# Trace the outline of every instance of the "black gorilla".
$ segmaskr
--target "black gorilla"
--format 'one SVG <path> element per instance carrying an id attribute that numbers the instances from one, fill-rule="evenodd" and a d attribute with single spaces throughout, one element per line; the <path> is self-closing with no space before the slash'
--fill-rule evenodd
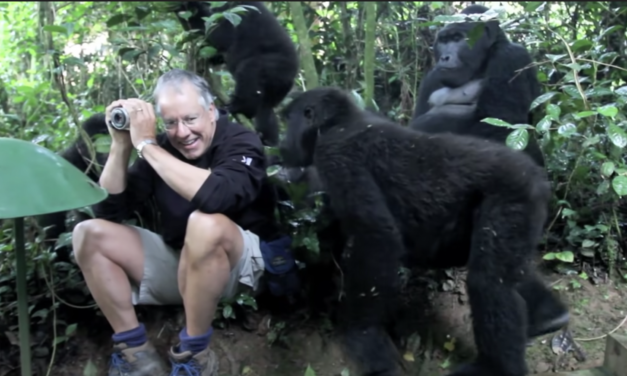
<path id="1" fill-rule="evenodd" d="M 349 240 L 342 259 L 346 296 L 342 304 L 343 337 L 349 351 L 363 367 L 365 375 L 392 376 L 399 375 L 395 361 L 398 357 L 385 330 L 395 317 L 399 290 L 399 268 L 404 263 L 429 267 L 447 267 L 468 266 L 467 286 L 473 318 L 473 327 L 479 355 L 475 362 L 453 373 L 457 376 L 521 376 L 527 374 L 525 355 L 526 339 L 557 330 L 569 321 L 569 312 L 536 275 L 532 259 L 541 236 L 551 189 L 543 171 L 529 156 L 499 144 L 476 138 L 449 134 L 433 135 L 401 127 L 389 120 L 360 110 L 343 90 L 319 87 L 303 94 L 288 105 L 283 114 L 288 124 L 287 136 L 280 146 L 285 165 L 296 167 L 315 165 L 332 207 Z"/>
<path id="2" fill-rule="evenodd" d="M 80 136 L 67 148 L 58 154 L 84 173 L 95 182 L 98 182 L 103 167 L 106 162 L 108 155 L 107 153 L 96 153 L 95 160 L 92 161 L 88 148 L 84 140 Z M 60 235 L 70 230 L 66 225 L 67 210 L 43 215 L 37 217 L 37 224 L 44 229 L 44 237 L 43 241 L 45 246 L 53 246 Z M 98 135 L 108 135 L 108 131 L 104 112 L 90 116 L 81 126 L 93 142 Z M 158 214 L 153 209 L 151 202 L 147 202 L 140 207 L 137 213 L 133 213 L 132 218 L 136 219 L 141 226 L 150 229 L 154 229 Z M 59 259 L 65 261 L 69 260 L 69 254 L 66 247 L 61 247 L 57 252 Z M 78 222 L 91 218 L 88 214 L 75 211 L 77 223 Z"/>
<path id="3" fill-rule="evenodd" d="M 99 178 L 99 174 L 102 169 L 107 158 L 107 154 L 96 153 L 96 158 L 92 161 L 87 145 L 80 135 L 68 148 L 58 154 L 65 159 L 88 176 L 93 181 L 97 182 Z M 37 222 L 44 230 L 44 245 L 49 246 L 53 246 L 58 236 L 67 231 L 66 224 L 67 211 L 63 211 L 42 215 L 37 217 Z M 105 114 L 95 114 L 86 120 L 81 126 L 88 136 L 94 141 L 95 136 L 108 134 L 105 118 Z M 85 213 L 77 213 L 78 220 L 84 220 L 89 218 Z M 66 261 L 68 255 L 63 252 L 59 252 L 60 258 Z"/>
<path id="4" fill-rule="evenodd" d="M 211 30 L 206 40 L 218 52 L 209 60 L 213 64 L 225 63 L 237 84 L 228 109 L 232 115 L 241 114 L 250 119 L 255 118 L 255 126 L 265 144 L 274 146 L 278 143 L 279 125 L 273 110 L 286 96 L 292 88 L 299 66 L 299 60 L 294 44 L 286 31 L 279 23 L 273 14 L 260 2 L 244 2 L 229 2 L 225 5 L 214 9 L 204 2 L 180 2 L 175 10 L 179 19 L 185 30 L 195 30 L 205 31 L 205 24 L 202 17 L 209 17 L 215 12 L 221 12 L 237 6 L 245 5 L 255 7 L 241 14 L 241 23 L 235 27 L 225 18 L 218 20 L 215 29 Z M 192 11 L 193 15 L 186 20 L 178 13 L 185 10 Z"/>
<path id="5" fill-rule="evenodd" d="M 78 137 L 71 146 L 59 153 L 59 155 L 83 172 L 94 181 L 98 181 L 99 175 L 107 159 L 107 154 L 101 153 L 96 153 L 95 160 L 91 159 L 88 147 L 82 137 Z M 95 141 L 95 137 L 101 135 L 108 135 L 108 131 L 104 113 L 91 115 L 81 126 L 82 128 L 92 141 Z"/>
<path id="6" fill-rule="evenodd" d="M 470 22 L 449 24 L 438 33 L 434 47 L 436 66 L 422 80 L 413 119 L 410 124 L 411 128 L 431 133 L 449 132 L 458 134 L 471 135 L 504 143 L 511 129 L 480 122 L 487 117 L 494 117 L 515 124 L 531 122 L 530 105 L 540 94 L 540 85 L 536 76 L 536 69 L 532 67 L 517 73 L 516 71 L 532 63 L 531 56 L 523 46 L 510 42 L 496 20 L 485 23 L 483 34 L 470 49 L 466 41 L 467 36 L 478 23 Z M 544 166 L 543 157 L 535 138 L 531 137 L 525 150 L 539 165 Z M 472 5 L 464 9 L 463 14 L 484 13 L 489 9 L 479 5 Z"/>

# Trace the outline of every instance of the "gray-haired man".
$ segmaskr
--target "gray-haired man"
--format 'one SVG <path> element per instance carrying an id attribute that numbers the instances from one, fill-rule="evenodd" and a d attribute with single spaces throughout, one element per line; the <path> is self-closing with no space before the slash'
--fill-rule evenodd
<path id="1" fill-rule="evenodd" d="M 289 252 L 290 238 L 280 234 L 273 216 L 276 203 L 274 191 L 267 180 L 263 147 L 258 136 L 241 125 L 228 122 L 226 116 L 220 118 L 205 80 L 190 72 L 176 69 L 164 74 L 158 81 L 154 94 L 157 111 L 164 120 L 166 133 L 156 135 L 156 120 L 152 105 L 138 99 L 116 100 L 105 111 L 109 123 L 113 107 L 123 106 L 130 115 L 130 131 L 121 131 L 108 127 L 112 137 L 111 150 L 100 179 L 100 185 L 109 192 L 109 198 L 94 207 L 98 218 L 80 223 L 73 232 L 73 244 L 76 258 L 92 294 L 114 331 L 114 350 L 109 376 L 153 376 L 169 374 L 166 365 L 147 339 L 145 326 L 138 322 L 133 304 L 184 304 L 186 324 L 180 334 L 180 344 L 171 348 L 169 355 L 173 365 L 170 375 L 208 376 L 217 374 L 218 360 L 208 346 L 212 331 L 211 324 L 220 297 L 235 295 L 239 282 L 256 290 L 264 270 L 264 255 Z M 161 235 L 142 228 L 118 224 L 129 211 L 149 197 L 155 197 L 161 213 Z M 141 157 L 127 170 L 133 146 Z"/>

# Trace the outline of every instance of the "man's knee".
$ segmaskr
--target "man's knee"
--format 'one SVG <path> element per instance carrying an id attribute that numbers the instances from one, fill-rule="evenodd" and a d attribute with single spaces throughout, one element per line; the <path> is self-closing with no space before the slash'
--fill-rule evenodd
<path id="1" fill-rule="evenodd" d="M 189 217 L 185 237 L 185 251 L 190 256 L 197 258 L 205 258 L 214 255 L 218 252 L 226 252 L 228 256 L 236 250 L 241 250 L 243 247 L 243 241 L 238 226 L 223 214 L 209 214 L 198 211 L 194 211 Z"/>
<path id="2" fill-rule="evenodd" d="M 136 230 L 131 227 L 112 222 L 102 219 L 89 219 L 76 225 L 72 234 L 72 238 L 73 248 L 76 260 L 79 265 L 83 264 L 96 255 L 101 255 L 117 263 L 119 263 L 139 255 L 143 256 L 142 243 L 139 235 Z"/>
<path id="3" fill-rule="evenodd" d="M 110 222 L 102 219 L 90 219 L 81 222 L 76 225 L 72 233 L 72 239 L 74 254 L 79 265 L 88 257 L 94 253 L 100 251 L 103 240 L 107 237 L 110 232 L 108 230 Z"/>

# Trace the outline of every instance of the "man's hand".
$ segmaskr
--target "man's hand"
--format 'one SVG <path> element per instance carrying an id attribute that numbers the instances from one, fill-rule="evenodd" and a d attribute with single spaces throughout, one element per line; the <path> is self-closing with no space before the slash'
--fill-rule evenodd
<path id="1" fill-rule="evenodd" d="M 130 150 L 132 147 L 132 143 L 130 135 L 128 131 L 124 131 L 118 130 L 110 126 L 111 114 L 112 110 L 123 105 L 124 100 L 118 100 L 113 102 L 106 108 L 105 115 L 105 119 L 107 127 L 112 139 L 112 148 L 115 146 L 122 150 Z M 129 111 L 128 107 L 125 107 L 127 111 Z"/>
<path id="2" fill-rule="evenodd" d="M 156 140 L 156 117 L 154 111 L 153 106 L 143 100 L 135 98 L 131 98 L 126 100 L 125 101 L 124 108 L 126 108 L 129 113 L 130 119 L 130 135 L 132 142 L 135 147 L 144 140 L 149 139 Z"/>
<path id="3" fill-rule="evenodd" d="M 141 142 L 147 139 L 156 139 L 156 119 L 152 105 L 140 99 L 133 98 L 114 101 L 106 110 L 106 120 L 108 125 L 113 108 L 121 106 L 126 110 L 130 118 L 130 127 L 129 131 L 122 131 L 109 127 L 109 131 L 114 142 L 124 147 L 136 146 Z"/>

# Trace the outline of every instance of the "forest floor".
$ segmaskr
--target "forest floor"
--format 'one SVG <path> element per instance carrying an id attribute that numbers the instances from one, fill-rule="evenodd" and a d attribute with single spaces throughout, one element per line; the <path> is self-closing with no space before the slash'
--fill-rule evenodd
<path id="1" fill-rule="evenodd" d="M 357 375 L 353 368 L 349 365 L 330 329 L 328 319 L 294 319 L 281 323 L 259 311 L 256 315 L 259 323 L 257 330 L 247 331 L 237 324 L 215 331 L 211 345 L 220 357 L 220 376 L 304 376 L 308 365 L 316 372 L 306 376 L 338 376 Z M 606 338 L 598 338 L 616 328 L 627 315 L 627 288 L 625 284 L 618 285 L 604 278 L 584 280 L 576 276 L 553 275 L 546 278 L 558 290 L 571 307 L 571 320 L 570 329 L 581 352 L 569 351 L 558 356 L 552 343 L 553 334 L 538 338 L 528 347 L 527 358 L 531 374 L 561 370 L 574 370 L 594 367 L 602 363 Z M 444 292 L 430 293 L 431 304 L 426 315 L 420 319 L 412 339 L 402 352 L 408 376 L 432 376 L 447 375 L 458 361 L 466 359 L 474 355 L 469 309 L 463 285 L 463 275 L 459 274 Z M 69 376 L 86 376 L 105 375 L 111 347 L 110 332 L 103 319 L 99 318 L 90 325 L 80 325 L 76 335 L 64 351 L 60 351 L 50 375 Z M 182 319 L 182 314 L 153 309 L 145 312 L 141 320 L 147 324 L 150 338 L 164 355 L 169 345 L 176 342 Z M 627 334 L 627 322 L 615 332 L 619 334 Z M 577 359 L 583 353 L 586 360 Z M 12 374 L 0 372 L 0 376 Z"/>

